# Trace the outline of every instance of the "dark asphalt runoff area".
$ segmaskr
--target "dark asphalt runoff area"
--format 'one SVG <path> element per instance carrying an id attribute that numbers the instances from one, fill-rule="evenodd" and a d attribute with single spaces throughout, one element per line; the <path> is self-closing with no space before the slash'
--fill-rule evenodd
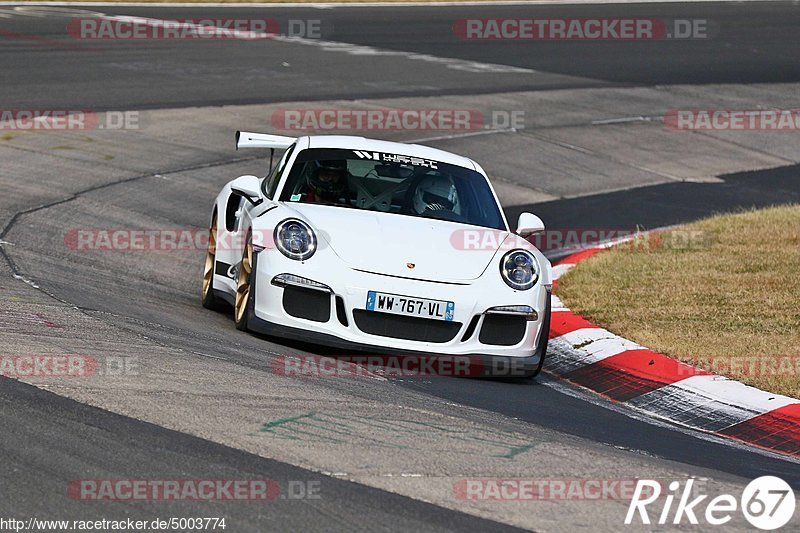
<path id="1" fill-rule="evenodd" d="M 800 82 L 800 9 L 791 2 L 726 3 L 555 6 L 385 7 L 327 9 L 301 8 L 195 8 L 191 10 L 151 7 L 82 7 L 107 13 L 167 18 L 229 17 L 322 20 L 326 40 L 411 53 L 517 67 L 531 71 L 480 75 L 420 60 L 418 69 L 398 69 L 392 55 L 363 69 L 363 57 L 345 52 L 321 55 L 317 47 L 286 45 L 279 55 L 264 56 L 257 42 L 83 42 L 66 35 L 66 17 L 0 17 L 0 108 L 146 109 L 401 96 L 432 97 L 573 88 L 689 84 Z M 64 518 L 121 517 L 191 516 L 195 511 L 229 517 L 230 531 L 348 530 L 501 531 L 511 527 L 381 490 L 333 478 L 75 402 L 19 382 L 0 377 L 0 515 L 23 517 L 57 513 Z M 630 449 L 669 461 L 745 478 L 776 474 L 800 489 L 800 464 L 740 447 L 736 448 L 664 425 L 651 425 L 603 404 L 562 393 L 544 375 L 531 385 L 480 380 L 405 380 L 397 386 L 622 449 Z M 652 228 L 695 220 L 713 213 L 800 201 L 800 180 L 795 165 L 777 169 L 720 176 L 722 183 L 670 183 L 505 209 L 511 221 L 523 210 L 535 210 L 552 228 Z M 269 360 L 252 355 L 279 341 L 251 335 L 232 344 L 226 341 L 233 328 L 228 315 L 212 315 L 198 307 L 195 293 L 186 294 L 184 285 L 194 286 L 196 280 L 168 287 L 174 307 L 139 291 L 142 281 L 122 273 L 76 286 L 82 272 L 61 270 L 57 259 L 36 264 L 37 281 L 50 293 L 131 333 L 143 335 L 165 346 L 179 343 L 182 349 L 202 351 L 214 344 L 218 356 L 243 367 L 269 369 Z M 568 43 L 538 42 L 465 43 L 452 33 L 457 19 L 489 17 L 622 17 L 703 18 L 721 31 L 709 41 Z M 267 478 L 284 484 L 297 479 L 319 481 L 324 499 L 298 501 L 280 499 L 266 504 L 220 503 L 211 511 L 207 504 L 153 502 L 88 504 L 69 499 L 63 489 L 70 480 L 86 478 L 121 478 L 133 469 L 143 478 L 218 479 Z M 127 191 L 141 195 L 121 199 L 115 190 L 101 191 L 94 197 L 146 217 L 179 202 L 185 208 L 169 216 L 176 226 L 204 227 L 211 197 L 137 187 L 135 183 Z M 320 347 L 284 344 L 294 352 L 332 353 Z M 13 258 L 14 267 L 25 273 L 33 264 Z"/>

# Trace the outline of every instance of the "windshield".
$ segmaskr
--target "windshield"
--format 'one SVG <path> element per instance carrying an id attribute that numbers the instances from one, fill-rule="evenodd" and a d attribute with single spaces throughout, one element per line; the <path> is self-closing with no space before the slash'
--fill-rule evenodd
<path id="1" fill-rule="evenodd" d="M 308 149 L 298 153 L 280 197 L 281 202 L 313 203 L 391 213 L 463 223 L 502 230 L 506 229 L 500 210 L 485 177 L 478 172 L 463 167 L 426 159 L 396 154 L 339 149 Z"/>

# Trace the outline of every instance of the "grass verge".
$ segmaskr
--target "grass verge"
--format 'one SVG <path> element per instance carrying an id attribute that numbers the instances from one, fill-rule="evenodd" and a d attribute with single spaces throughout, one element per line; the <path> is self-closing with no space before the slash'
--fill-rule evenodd
<path id="1" fill-rule="evenodd" d="M 610 331 L 664 354 L 771 392 L 800 398 L 800 206 L 795 205 L 716 216 L 636 240 L 632 243 L 600 253 L 579 264 L 559 280 L 557 294 L 568 307 Z"/>

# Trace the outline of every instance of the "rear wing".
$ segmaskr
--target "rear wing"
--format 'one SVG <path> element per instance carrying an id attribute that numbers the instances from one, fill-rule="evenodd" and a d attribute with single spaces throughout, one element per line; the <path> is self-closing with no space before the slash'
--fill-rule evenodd
<path id="1" fill-rule="evenodd" d="M 297 138 L 291 137 L 267 134 L 246 132 L 236 131 L 236 149 L 243 148 L 267 148 L 274 149 L 285 149 L 295 143 Z"/>

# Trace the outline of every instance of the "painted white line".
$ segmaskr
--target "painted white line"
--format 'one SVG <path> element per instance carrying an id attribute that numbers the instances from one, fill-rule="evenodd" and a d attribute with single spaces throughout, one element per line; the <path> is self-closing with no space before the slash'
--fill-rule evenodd
<path id="1" fill-rule="evenodd" d="M 635 398 L 627 403 L 657 416 L 677 422 L 689 427 L 711 431 L 718 431 L 770 411 L 798 402 L 798 400 L 760 390 L 737 381 L 714 375 L 703 375 L 691 377 Z"/>
<path id="2" fill-rule="evenodd" d="M 442 140 L 446 140 L 457 139 L 482 135 L 489 135 L 503 133 L 515 133 L 517 128 L 508 128 L 506 129 L 490 129 L 479 131 L 459 133 L 449 134 L 413 140 L 408 142 L 416 143 L 427 142 Z"/>
<path id="3" fill-rule="evenodd" d="M 644 348 L 640 345 L 600 328 L 584 328 L 550 339 L 548 346 L 548 369 L 555 374 L 560 375 L 598 362 L 610 357 L 629 350 L 642 349 Z"/>
<path id="4" fill-rule="evenodd" d="M 216 359 L 217 360 L 226 361 L 226 359 L 222 357 L 217 356 L 204 353 L 200 352 L 193 351 L 190 353 L 197 355 L 208 358 Z"/>
<path id="5" fill-rule="evenodd" d="M 103 14 L 98 17 L 111 22 L 118 22 L 129 23 L 135 25 L 143 25 L 161 29 L 163 33 L 165 29 L 174 31 L 177 34 L 189 31 L 194 34 L 201 35 L 234 38 L 238 40 L 254 40 L 277 39 L 278 35 L 256 31 L 243 31 L 230 28 L 224 28 L 213 25 L 198 24 L 191 22 L 162 19 L 136 16 L 120 15 L 109 15 Z"/>
<path id="6" fill-rule="evenodd" d="M 278 36 L 271 40 L 317 47 L 324 51 L 335 52 L 341 52 L 357 56 L 383 56 L 400 57 L 406 59 L 438 64 L 450 69 L 474 73 L 488 73 L 492 74 L 505 73 L 525 74 L 538 73 L 535 70 L 498 64 L 442 57 L 404 51 L 384 49 L 363 45 L 303 38 Z"/>
<path id="7" fill-rule="evenodd" d="M 659 117 L 653 117 L 637 116 L 635 117 L 629 117 L 617 118 L 598 120 L 592 120 L 591 123 L 593 125 L 604 125 L 625 124 L 635 122 L 647 122 L 655 120 L 659 120 L 663 119 L 663 116 Z"/>
<path id="8" fill-rule="evenodd" d="M 496 74 L 501 73 L 530 74 L 537 72 L 529 69 L 504 65 L 436 56 L 405 51 L 390 50 L 349 43 L 294 37 L 289 37 L 255 31 L 241 31 L 198 24 L 191 22 L 179 22 L 172 20 L 135 16 L 98 14 L 99 18 L 113 22 L 125 22 L 149 26 L 156 28 L 176 28 L 191 30 L 196 33 L 208 35 L 210 33 L 223 36 L 233 36 L 238 39 L 245 40 L 265 40 L 316 47 L 327 52 L 338 52 L 356 56 L 391 57 L 398 57 L 410 60 L 438 64 L 450 69 L 474 73 Z"/>
<path id="9" fill-rule="evenodd" d="M 551 294 L 551 312 L 560 311 L 564 311 L 568 310 L 561 300 L 555 294 Z"/>
<path id="10" fill-rule="evenodd" d="M 694 376 L 673 385 L 678 388 L 709 397 L 715 401 L 748 409 L 755 413 L 760 414 L 795 403 L 800 403 L 800 400 L 777 394 L 771 393 L 755 388 L 734 380 L 714 375 Z"/>
<path id="11" fill-rule="evenodd" d="M 562 276 L 569 270 L 576 265 L 572 263 L 562 263 L 564 264 L 559 264 L 552 267 L 553 280 L 558 280 Z"/>
<path id="12" fill-rule="evenodd" d="M 6 18 L 10 18 L 16 16 L 21 16 L 41 18 L 56 16 L 61 16 L 69 18 L 84 16 L 94 16 L 102 14 L 95 11 L 80 9 L 55 6 L 45 6 L 27 3 L 14 6 L 6 4 L 0 4 L 0 6 L 6 5 L 12 9 L 0 9 L 0 14 Z"/>
<path id="13" fill-rule="evenodd" d="M 558 263 L 553 266 L 554 275 L 556 280 L 564 274 L 568 270 L 575 266 L 576 263 L 559 263 L 557 262 L 570 256 L 587 250 L 599 248 L 604 249 L 633 240 L 633 239 L 646 235 L 650 231 L 644 231 L 638 234 L 626 236 L 603 241 L 593 245 L 577 249 L 571 247 L 567 249 L 558 249 L 547 254 L 552 263 Z M 677 227 L 677 225 L 658 228 L 651 231 L 663 231 Z M 558 270 L 558 274 L 556 276 L 556 269 L 559 267 L 564 267 Z M 627 189 L 618 189 L 622 191 Z"/>
<path id="14" fill-rule="evenodd" d="M 36 289 L 37 289 L 41 288 L 32 280 L 23 276 L 17 274 L 13 274 L 14 278 L 23 282 L 27 284 Z"/>

